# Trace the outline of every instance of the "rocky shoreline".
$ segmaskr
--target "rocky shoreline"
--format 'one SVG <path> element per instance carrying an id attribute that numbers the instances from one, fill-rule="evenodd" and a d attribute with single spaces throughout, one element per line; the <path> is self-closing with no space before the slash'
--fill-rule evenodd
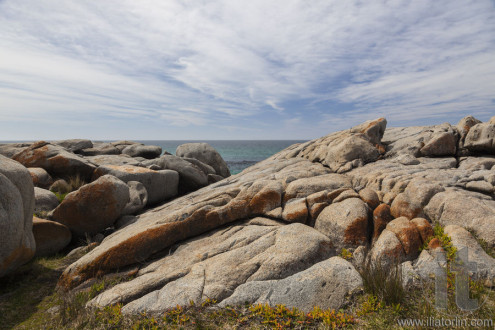
<path id="1" fill-rule="evenodd" d="M 89 302 L 88 306 L 107 306 L 120 303 L 124 313 L 159 312 L 176 306 L 213 299 L 221 306 L 255 303 L 281 304 L 307 311 L 315 307 L 338 309 L 348 303 L 364 285 L 358 269 L 367 261 L 386 266 L 396 263 L 400 265 L 404 286 L 412 286 L 429 279 L 435 268 L 444 266 L 437 256 L 445 253 L 434 234 L 434 226 L 440 226 L 455 248 L 469 247 L 469 260 L 477 265 L 474 275 L 491 288 L 495 283 L 495 259 L 486 253 L 478 242 L 495 247 L 495 117 L 485 123 L 468 116 L 455 125 L 446 124 L 423 127 L 387 128 L 383 117 L 303 144 L 294 145 L 232 177 L 220 155 L 210 145 L 197 143 L 180 146 L 175 155 L 163 154 L 161 148 L 128 141 L 97 143 L 86 140 L 5 144 L 0 146 L 0 214 L 0 276 L 10 273 L 33 257 L 54 254 L 86 236 L 95 241 L 91 250 L 65 269 L 58 284 L 62 290 L 83 290 L 102 278 L 119 275 L 127 280 L 106 289 Z M 343 258 L 344 251 L 353 257 Z"/>

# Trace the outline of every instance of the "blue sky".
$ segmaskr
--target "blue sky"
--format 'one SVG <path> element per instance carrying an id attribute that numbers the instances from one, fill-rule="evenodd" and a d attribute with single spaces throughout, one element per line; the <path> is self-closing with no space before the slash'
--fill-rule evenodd
<path id="1" fill-rule="evenodd" d="M 98 1 L 76 0 L 0 0 L 0 140 L 57 139 L 68 138 L 116 139 L 311 139 L 378 117 L 387 117 L 390 126 L 423 125 L 457 121 L 469 113 L 485 121 L 495 114 L 495 9 L 493 0 L 336 1 L 256 0 L 184 1 L 168 0 L 112 0 Z"/>

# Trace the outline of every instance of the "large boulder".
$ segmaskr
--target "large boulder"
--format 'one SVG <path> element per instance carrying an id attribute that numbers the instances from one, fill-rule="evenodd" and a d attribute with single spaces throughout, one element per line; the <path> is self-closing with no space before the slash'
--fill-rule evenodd
<path id="1" fill-rule="evenodd" d="M 46 189 L 47 188 L 48 188 L 53 184 L 53 180 L 51 176 L 49 175 L 47 171 L 42 168 L 32 167 L 34 168 L 28 168 L 28 170 L 32 178 L 34 186 Z"/>
<path id="2" fill-rule="evenodd" d="M 122 152 L 121 151 L 113 145 L 109 143 L 94 143 L 92 147 L 83 149 L 77 151 L 77 153 L 86 156 L 91 156 L 110 155 L 118 155 Z"/>
<path id="3" fill-rule="evenodd" d="M 56 195 L 52 192 L 48 190 L 37 187 L 34 188 L 35 198 L 35 206 L 34 211 L 35 213 L 39 213 L 45 211 L 49 211 L 53 210 L 59 205 L 59 201 Z"/>
<path id="4" fill-rule="evenodd" d="M 122 154 L 124 154 L 128 155 L 132 157 L 142 157 L 148 159 L 152 159 L 156 158 L 160 156 L 162 152 L 162 148 L 158 146 L 133 144 L 122 149 Z"/>
<path id="5" fill-rule="evenodd" d="M 34 207 L 34 190 L 31 177 L 27 169 L 18 163 L 0 155 L 0 265 L 0 277 L 14 270 L 21 265 L 27 262 L 34 256 L 35 250 L 35 243 L 32 231 L 32 222 Z"/>
<path id="6" fill-rule="evenodd" d="M 473 126 L 469 131 L 466 136 L 464 143 L 465 148 L 472 152 L 495 154 L 495 124 L 489 122 L 485 123 L 480 123 Z"/>
<path id="7" fill-rule="evenodd" d="M 85 139 L 69 139 L 67 140 L 63 140 L 52 142 L 55 144 L 63 147 L 69 151 L 76 153 L 84 149 L 90 148 L 94 147 L 92 141 Z"/>
<path id="8" fill-rule="evenodd" d="M 360 198 L 349 198 L 341 202 L 332 204 L 327 207 L 321 212 L 316 220 L 315 229 L 329 237 L 331 241 L 338 249 L 345 248 L 357 247 L 361 245 L 366 245 L 371 234 L 369 228 L 369 209 L 366 204 Z"/>
<path id="9" fill-rule="evenodd" d="M 104 175 L 109 174 L 114 176 L 125 182 L 136 181 L 141 182 L 146 189 L 148 197 L 148 204 L 150 205 L 165 201 L 177 195 L 178 193 L 179 175 L 176 171 L 168 170 L 161 170 L 157 171 L 146 168 L 128 165 L 117 166 L 113 165 L 104 165 L 96 169 L 93 176 L 93 180 Z"/>
<path id="10" fill-rule="evenodd" d="M 495 259 L 487 254 L 482 248 L 474 237 L 465 229 L 456 225 L 449 225 L 444 228 L 444 233 L 449 236 L 454 247 L 457 249 L 458 253 L 463 253 L 459 250 L 466 248 L 465 255 L 469 264 L 469 271 L 473 272 L 477 278 L 485 278 L 489 280 L 495 280 Z"/>
<path id="11" fill-rule="evenodd" d="M 219 153 L 210 145 L 206 143 L 187 143 L 181 145 L 177 147 L 176 152 L 176 156 L 196 159 L 214 168 L 216 174 L 220 175 L 224 178 L 230 176 L 230 172 L 228 167 L 226 163 Z"/>
<path id="12" fill-rule="evenodd" d="M 121 216 L 125 206 L 129 201 L 129 188 L 124 182 L 113 176 L 109 175 L 105 175 L 93 182 L 83 186 L 78 190 L 68 194 L 62 202 L 53 212 L 52 219 L 65 225 L 70 229 L 75 236 L 83 237 L 87 234 L 93 235 L 112 225 Z"/>
<path id="13" fill-rule="evenodd" d="M 34 217 L 33 220 L 33 233 L 36 244 L 36 257 L 43 257 L 53 255 L 59 252 L 67 246 L 71 241 L 72 236 L 70 231 L 67 227 L 60 223 Z"/>
<path id="14" fill-rule="evenodd" d="M 245 303 L 256 304 L 268 304 L 272 306 L 281 304 L 291 308 L 297 308 L 305 312 L 310 312 L 317 306 L 323 309 L 339 309 L 343 307 L 347 304 L 354 293 L 361 289 L 363 284 L 362 279 L 351 263 L 339 257 L 334 257 L 313 265 L 308 269 L 283 279 L 279 280 L 257 281 L 250 281 L 238 287 L 230 297 L 222 301 L 219 305 L 221 307 L 241 305 Z"/>
<path id="15" fill-rule="evenodd" d="M 14 156 L 13 159 L 19 162 L 26 167 L 40 167 L 44 169 L 53 176 L 61 177 L 78 175 L 86 179 L 90 178 L 96 167 L 85 159 L 66 150 L 60 146 L 53 145 L 43 141 L 40 141 Z"/>
<path id="16" fill-rule="evenodd" d="M 182 194 L 200 189 L 208 184 L 208 176 L 197 166 L 179 157 L 171 155 L 164 155 L 159 158 L 142 162 L 144 166 L 148 166 L 156 165 L 163 170 L 171 170 L 176 171 L 179 175 L 179 194 Z"/>

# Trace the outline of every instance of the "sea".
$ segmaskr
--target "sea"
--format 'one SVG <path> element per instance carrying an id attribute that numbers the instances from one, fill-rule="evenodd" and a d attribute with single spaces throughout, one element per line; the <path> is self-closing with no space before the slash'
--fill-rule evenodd
<path id="1" fill-rule="evenodd" d="M 178 146 L 185 143 L 206 142 L 215 148 L 226 162 L 232 175 L 240 172 L 246 168 L 269 157 L 282 150 L 294 144 L 299 143 L 306 142 L 306 140 L 135 140 L 148 145 L 154 145 L 162 147 L 163 152 L 165 150 L 174 155 Z"/>

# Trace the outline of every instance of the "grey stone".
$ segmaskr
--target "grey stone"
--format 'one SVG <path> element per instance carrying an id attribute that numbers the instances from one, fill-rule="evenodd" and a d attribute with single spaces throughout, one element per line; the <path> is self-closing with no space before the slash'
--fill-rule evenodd
<path id="1" fill-rule="evenodd" d="M 179 173 L 179 193 L 181 194 L 197 190 L 207 185 L 208 185 L 208 179 L 206 174 L 201 169 L 187 161 L 179 157 L 171 155 L 164 155 L 159 158 L 143 162 L 143 165 L 148 166 L 155 165 L 160 166 L 161 169 L 166 170 L 166 169 L 175 171 Z"/>
<path id="2" fill-rule="evenodd" d="M 331 204 L 320 213 L 316 221 L 314 228 L 329 237 L 331 241 L 339 251 L 342 248 L 357 247 L 366 243 L 371 233 L 369 231 L 368 216 L 369 210 L 367 206 L 361 199 L 355 198 L 350 198 L 338 203 Z"/>
<path id="3" fill-rule="evenodd" d="M 43 211 L 50 211 L 54 209 L 59 205 L 59 201 L 55 194 L 53 192 L 37 187 L 34 188 L 35 200 L 35 206 L 34 211 L 35 213 L 39 213 Z"/>
<path id="4" fill-rule="evenodd" d="M 123 214 L 134 214 L 138 212 L 144 208 L 147 204 L 148 200 L 148 195 L 147 191 L 145 187 L 141 182 L 135 181 L 128 181 L 127 184 L 129 188 L 130 198 L 129 202 L 128 202 L 123 211 Z"/>
<path id="5" fill-rule="evenodd" d="M 43 188 L 45 189 L 49 187 L 53 184 L 53 180 L 51 176 L 49 175 L 47 171 L 42 168 L 32 167 L 34 168 L 28 168 L 28 170 L 32 178 L 33 182 L 33 184 L 37 187 Z"/>
<path id="6" fill-rule="evenodd" d="M 218 152 L 210 145 L 206 143 L 187 143 L 181 145 L 177 147 L 176 152 L 176 156 L 182 157 L 193 158 L 198 160 L 205 164 L 209 165 L 215 170 L 216 174 L 220 175 L 224 178 L 230 176 L 230 172 L 226 163 Z"/>
<path id="7" fill-rule="evenodd" d="M 62 140 L 53 142 L 54 144 L 59 145 L 63 147 L 69 151 L 76 153 L 84 149 L 90 148 L 94 147 L 92 141 L 85 139 L 70 139 L 68 140 Z"/>
<path id="8" fill-rule="evenodd" d="M 472 127 L 469 131 L 465 139 L 464 146 L 467 149 L 472 152 L 483 152 L 491 154 L 495 154 L 495 125 L 488 123 L 479 123 Z"/>
<path id="9" fill-rule="evenodd" d="M 144 145 L 133 144 L 133 145 L 128 146 L 122 150 L 122 154 L 126 154 L 133 157 L 142 157 L 148 159 L 152 159 L 156 158 L 160 156 L 162 152 L 162 148 L 158 146 Z"/>
<path id="10" fill-rule="evenodd" d="M 104 165 L 97 168 L 93 175 L 93 179 L 109 174 L 114 176 L 125 182 L 133 181 L 137 181 L 142 183 L 146 189 L 148 198 L 148 204 L 151 205 L 162 202 L 177 195 L 178 193 L 179 176 L 177 172 L 170 170 L 164 170 L 156 171 L 142 167 L 139 167 L 128 165 L 117 166 L 113 165 Z"/>
<path id="11" fill-rule="evenodd" d="M 308 269 L 281 280 L 259 281 L 252 281 L 239 286 L 231 296 L 220 303 L 219 307 L 234 306 L 241 305 L 245 303 L 256 304 L 268 304 L 272 306 L 282 304 L 290 308 L 297 308 L 305 312 L 310 312 L 317 306 L 323 309 L 338 309 L 343 307 L 349 302 L 349 298 L 362 288 L 362 279 L 351 263 L 339 257 L 334 257 L 316 264 Z"/>
<path id="12" fill-rule="evenodd" d="M 0 233 L 1 237 L 0 242 L 0 277 L 14 270 L 18 267 L 27 262 L 34 256 L 35 250 L 35 242 L 32 231 L 32 225 L 34 206 L 34 191 L 31 177 L 27 169 L 18 163 L 6 157 L 0 155 Z"/>

